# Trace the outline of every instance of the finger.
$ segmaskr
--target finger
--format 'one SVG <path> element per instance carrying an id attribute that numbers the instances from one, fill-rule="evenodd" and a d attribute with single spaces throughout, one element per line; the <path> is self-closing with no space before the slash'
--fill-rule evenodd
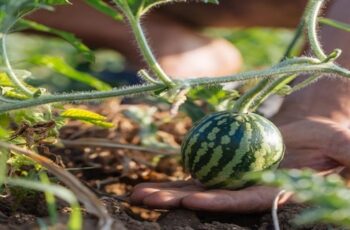
<path id="1" fill-rule="evenodd" d="M 339 130 L 333 137 L 330 142 L 329 147 L 326 154 L 330 158 L 336 161 L 341 165 L 345 167 L 350 169 L 350 132 L 347 130 Z"/>
<path id="2" fill-rule="evenodd" d="M 301 148 L 303 149 L 289 149 L 280 165 L 281 168 L 287 168 L 291 169 L 296 168 L 302 169 L 303 168 L 311 168 L 317 171 L 325 171 L 334 169 L 338 167 L 339 167 L 339 163 L 334 160 L 327 157 L 322 157 L 320 152 L 325 150 L 317 149 L 307 149 Z"/>
<path id="3" fill-rule="evenodd" d="M 325 147 L 328 143 L 324 140 L 329 140 L 333 132 L 336 127 L 336 123 L 326 120 L 319 119 L 313 118 L 315 119 L 302 120 L 285 125 L 281 126 L 280 129 L 286 146 L 301 146 L 304 148 Z M 303 132 L 299 135 L 295 135 L 297 128 L 302 128 Z M 320 130 L 321 129 L 324 131 L 320 132 Z M 314 138 L 317 137 L 317 139 Z"/>
<path id="4" fill-rule="evenodd" d="M 156 192 L 160 191 L 160 188 L 142 187 L 144 188 L 135 188 L 132 192 L 130 196 L 130 200 L 131 204 L 138 205 L 142 204 L 145 197 L 146 197 Z"/>
<path id="5" fill-rule="evenodd" d="M 275 198 L 279 191 L 278 189 L 269 187 L 260 186 L 253 187 L 237 191 L 214 190 L 205 192 L 197 192 L 189 194 L 181 200 L 181 205 L 188 209 L 204 211 L 220 212 L 243 213 L 248 213 L 255 212 L 264 211 L 272 207 L 272 204 Z"/>
<path id="6" fill-rule="evenodd" d="M 173 182 L 157 183 L 142 183 L 140 184 L 135 186 L 130 197 L 130 201 L 134 204 L 142 204 L 145 197 L 146 197 L 150 195 L 163 189 L 174 188 L 172 189 L 178 188 L 182 188 L 188 186 L 193 186 L 194 182 L 190 180 L 188 181 L 177 181 Z"/>
<path id="7" fill-rule="evenodd" d="M 185 197 L 186 197 L 195 192 L 197 192 L 201 190 L 202 189 L 197 187 L 193 187 L 190 189 L 177 189 L 165 190 L 161 190 L 150 195 L 144 198 L 143 203 L 145 205 L 149 207 L 161 209 L 169 209 L 176 208 L 181 206 L 181 200 Z"/>
<path id="8" fill-rule="evenodd" d="M 142 183 L 135 186 L 134 189 L 147 188 L 178 188 L 186 186 L 195 184 L 196 183 L 192 180 L 188 180 L 184 181 L 177 181 L 157 183 Z"/>

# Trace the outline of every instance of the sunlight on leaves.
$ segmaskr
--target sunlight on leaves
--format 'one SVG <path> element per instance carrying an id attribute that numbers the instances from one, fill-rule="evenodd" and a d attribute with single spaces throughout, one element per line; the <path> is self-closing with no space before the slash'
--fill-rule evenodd
<path id="1" fill-rule="evenodd" d="M 110 128 L 114 127 L 114 124 L 106 121 L 107 119 L 106 117 L 101 115 L 87 110 L 81 109 L 77 109 L 71 108 L 61 113 L 61 116 L 65 118 L 69 118 L 71 119 L 83 121 L 89 123 L 102 127 L 106 128 Z"/>

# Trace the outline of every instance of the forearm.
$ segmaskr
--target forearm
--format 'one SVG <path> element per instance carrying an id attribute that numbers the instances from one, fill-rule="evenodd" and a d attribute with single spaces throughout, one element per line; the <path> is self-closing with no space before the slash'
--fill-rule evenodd
<path id="1" fill-rule="evenodd" d="M 308 116 L 321 116 L 330 118 L 333 120 L 341 122 L 346 122 L 350 121 L 350 79 L 344 79 L 326 76 L 316 83 L 287 97 L 278 117 L 289 118 L 294 120 Z M 320 31 L 320 37 L 326 53 L 329 53 L 336 48 L 340 48 L 343 52 L 341 56 L 337 61 L 343 67 L 350 68 L 350 48 L 349 44 L 350 38 L 350 33 L 344 32 L 327 26 L 323 26 Z M 350 13 L 349 15 L 350 4 L 350 0 L 336 0 L 327 13 L 327 17 L 343 22 L 350 23 Z"/>

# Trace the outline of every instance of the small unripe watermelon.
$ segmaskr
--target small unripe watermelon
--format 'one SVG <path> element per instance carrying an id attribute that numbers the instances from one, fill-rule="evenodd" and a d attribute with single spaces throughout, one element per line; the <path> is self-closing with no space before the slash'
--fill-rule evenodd
<path id="1" fill-rule="evenodd" d="M 283 158 L 285 148 L 281 134 L 276 126 L 271 122 L 262 116 L 252 113 L 217 112 L 209 115 L 205 117 L 189 131 L 183 142 L 181 150 L 182 154 L 182 158 L 185 168 L 191 173 L 192 177 L 196 178 L 205 186 L 209 188 L 223 188 L 234 189 L 242 187 L 247 184 L 243 177 L 247 172 L 257 172 L 278 167 L 279 163 Z"/>

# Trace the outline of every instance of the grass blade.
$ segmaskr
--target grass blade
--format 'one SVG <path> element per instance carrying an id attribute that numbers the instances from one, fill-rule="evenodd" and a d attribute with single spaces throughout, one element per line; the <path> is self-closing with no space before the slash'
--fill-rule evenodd
<path id="1" fill-rule="evenodd" d="M 56 185 L 52 185 L 44 184 L 39 182 L 33 183 L 34 182 L 29 180 L 19 179 L 7 178 L 6 183 L 13 186 L 17 186 L 24 187 L 26 188 L 53 194 L 69 203 L 71 207 L 72 211 L 71 215 L 70 216 L 68 225 L 68 229 L 74 230 L 78 230 L 82 229 L 82 216 L 79 204 L 76 198 L 72 192 L 64 187 Z"/>
<path id="2" fill-rule="evenodd" d="M 45 197 L 48 208 L 49 215 L 51 224 L 54 225 L 56 225 L 58 221 L 57 207 L 55 198 L 53 193 L 52 193 L 45 191 Z M 45 172 L 41 172 L 39 175 L 40 180 L 42 184 L 49 185 L 51 184 L 49 179 L 46 173 Z"/>
<path id="3" fill-rule="evenodd" d="M 8 154 L 8 150 L 6 149 L 0 148 L 0 189 L 2 185 L 3 184 L 7 174 L 7 166 Z"/>

